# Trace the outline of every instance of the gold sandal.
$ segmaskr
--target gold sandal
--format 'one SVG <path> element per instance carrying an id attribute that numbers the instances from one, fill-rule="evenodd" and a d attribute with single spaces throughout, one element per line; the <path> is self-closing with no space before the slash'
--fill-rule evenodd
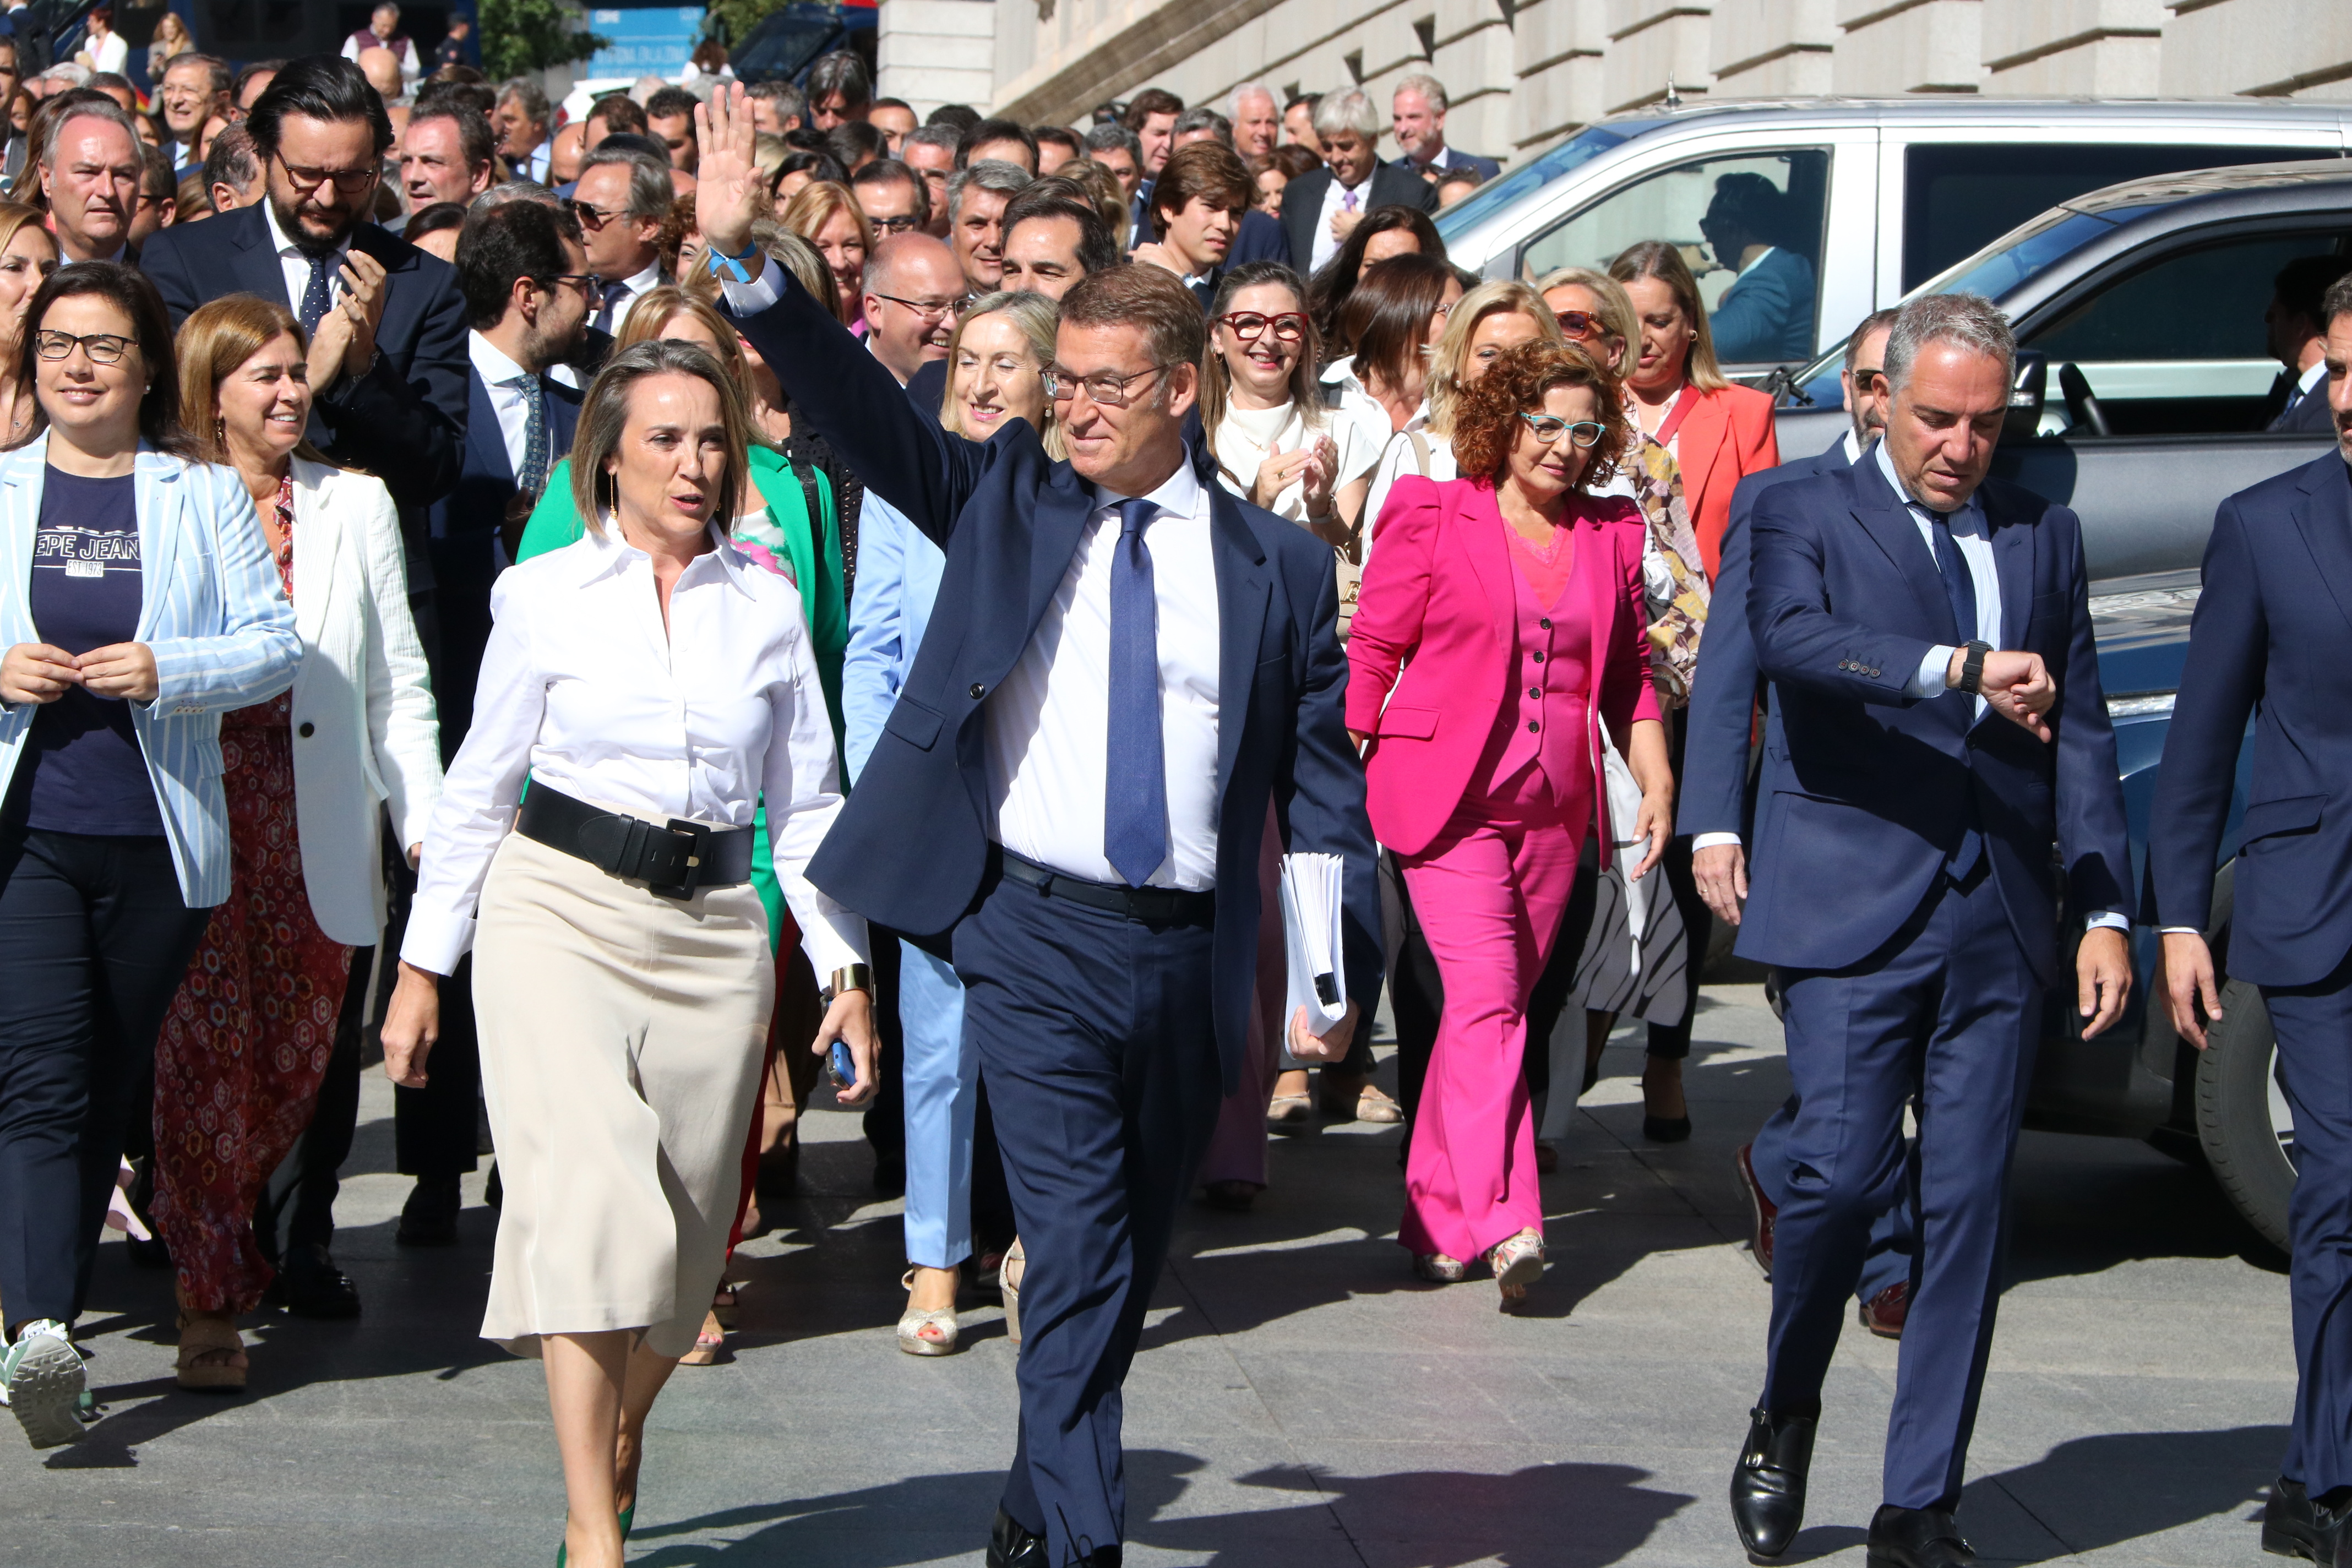
<path id="1" fill-rule="evenodd" d="M 679 1358 L 679 1365 L 706 1366 L 718 1363 L 724 1350 L 726 1331 L 715 1312 L 707 1312 L 705 1322 L 698 1333 L 694 1348 Z"/>
<path id="2" fill-rule="evenodd" d="M 904 1352 L 919 1356 L 938 1356 L 950 1354 L 957 1349 L 959 1331 L 955 1306 L 951 1303 L 948 1308 L 937 1310 L 918 1310 L 909 1305 L 897 1325 L 898 1346 Z M 902 1289 L 912 1291 L 916 1273 L 910 1268 L 902 1279 Z"/>
<path id="3" fill-rule="evenodd" d="M 1016 1237 L 1004 1256 L 1000 1272 L 1000 1291 L 1003 1300 L 1008 1341 L 1017 1349 L 1022 1342 L 1019 1310 L 1020 1286 L 1025 1275 L 1025 1253 L 1022 1241 Z"/>
<path id="4" fill-rule="evenodd" d="M 247 1389 L 247 1371 L 241 1337 L 228 1314 L 180 1312 L 177 1321 L 179 1338 L 175 1374 L 177 1385 L 184 1390 L 220 1393 L 241 1393 Z"/>

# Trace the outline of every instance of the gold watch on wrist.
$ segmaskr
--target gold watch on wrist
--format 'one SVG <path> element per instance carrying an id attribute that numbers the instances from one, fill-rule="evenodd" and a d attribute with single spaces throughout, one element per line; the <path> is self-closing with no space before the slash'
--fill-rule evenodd
<path id="1" fill-rule="evenodd" d="M 829 983 L 821 990 L 821 999 L 828 1007 L 843 991 L 864 991 L 871 999 L 875 989 L 870 965 L 863 963 L 855 963 L 833 972 Z"/>

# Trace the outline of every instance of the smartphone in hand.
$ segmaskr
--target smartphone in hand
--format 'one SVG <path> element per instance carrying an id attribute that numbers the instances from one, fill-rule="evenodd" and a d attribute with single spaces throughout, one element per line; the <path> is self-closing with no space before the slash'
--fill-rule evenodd
<path id="1" fill-rule="evenodd" d="M 836 1039 L 832 1044 L 829 1050 L 826 1068 L 828 1079 L 836 1089 L 855 1088 L 856 1081 L 854 1058 L 846 1041 Z"/>

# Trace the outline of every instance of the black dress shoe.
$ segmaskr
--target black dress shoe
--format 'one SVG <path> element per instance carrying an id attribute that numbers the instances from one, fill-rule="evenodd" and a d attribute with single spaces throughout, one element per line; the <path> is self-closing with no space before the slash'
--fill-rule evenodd
<path id="1" fill-rule="evenodd" d="M 354 1319 L 361 1315 L 361 1301 L 353 1281 L 335 1265 L 326 1247 L 314 1244 L 297 1247 L 290 1251 L 265 1295 L 265 1300 L 281 1306 L 294 1315 L 320 1320 L 336 1321 Z"/>
<path id="2" fill-rule="evenodd" d="M 1646 1141 L 1660 1143 L 1673 1143 L 1688 1141 L 1694 1129 L 1688 1114 L 1672 1119 L 1644 1114 L 1642 1134 Z"/>
<path id="3" fill-rule="evenodd" d="M 1751 1427 L 1730 1484 L 1731 1510 L 1741 1542 L 1752 1559 L 1769 1560 L 1782 1555 L 1792 1543 L 1802 1523 L 1807 1479 L 1817 1420 L 1807 1416 L 1772 1416 L 1760 1407 L 1751 1411 Z"/>
<path id="4" fill-rule="evenodd" d="M 986 1568 L 1047 1568 L 1047 1542 L 1045 1537 L 1028 1531 L 1000 1507 L 993 1522 L 985 1558 Z"/>
<path id="5" fill-rule="evenodd" d="M 1869 1529 L 1866 1550 L 1866 1568 L 1971 1568 L 1977 1560 L 1972 1549 L 1959 1534 L 1951 1510 L 1940 1509 L 1915 1510 L 1882 1504 L 1874 1516 Z"/>
<path id="6" fill-rule="evenodd" d="M 457 1240 L 457 1223 L 462 1202 L 457 1177 L 420 1177 L 404 1206 L 395 1235 L 397 1245 L 420 1247 L 454 1246 Z"/>
<path id="7" fill-rule="evenodd" d="M 2264 1504 L 2260 1544 L 2266 1552 L 2313 1561 L 2323 1568 L 2332 1568 L 2340 1562 L 2352 1563 L 2352 1501 L 2333 1510 L 2309 1498 L 2304 1483 L 2280 1476 Z"/>

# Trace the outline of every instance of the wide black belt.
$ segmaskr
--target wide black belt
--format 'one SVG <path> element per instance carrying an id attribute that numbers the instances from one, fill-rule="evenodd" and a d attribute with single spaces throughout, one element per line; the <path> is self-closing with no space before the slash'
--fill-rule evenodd
<path id="1" fill-rule="evenodd" d="M 1097 882 L 1055 871 L 1008 850 L 1001 850 L 1003 873 L 1008 878 L 1035 888 L 1045 895 L 1152 923 L 1206 921 L 1213 913 L 1215 895 L 1213 890 L 1193 891 L 1151 887 L 1138 888 Z"/>
<path id="2" fill-rule="evenodd" d="M 633 815 L 612 813 L 575 799 L 534 778 L 521 805 L 516 827 L 523 836 L 586 861 L 615 878 L 643 880 L 656 895 L 680 900 L 690 898 L 698 889 L 740 885 L 751 879 L 754 827 L 718 828 L 676 818 L 661 826 Z"/>

